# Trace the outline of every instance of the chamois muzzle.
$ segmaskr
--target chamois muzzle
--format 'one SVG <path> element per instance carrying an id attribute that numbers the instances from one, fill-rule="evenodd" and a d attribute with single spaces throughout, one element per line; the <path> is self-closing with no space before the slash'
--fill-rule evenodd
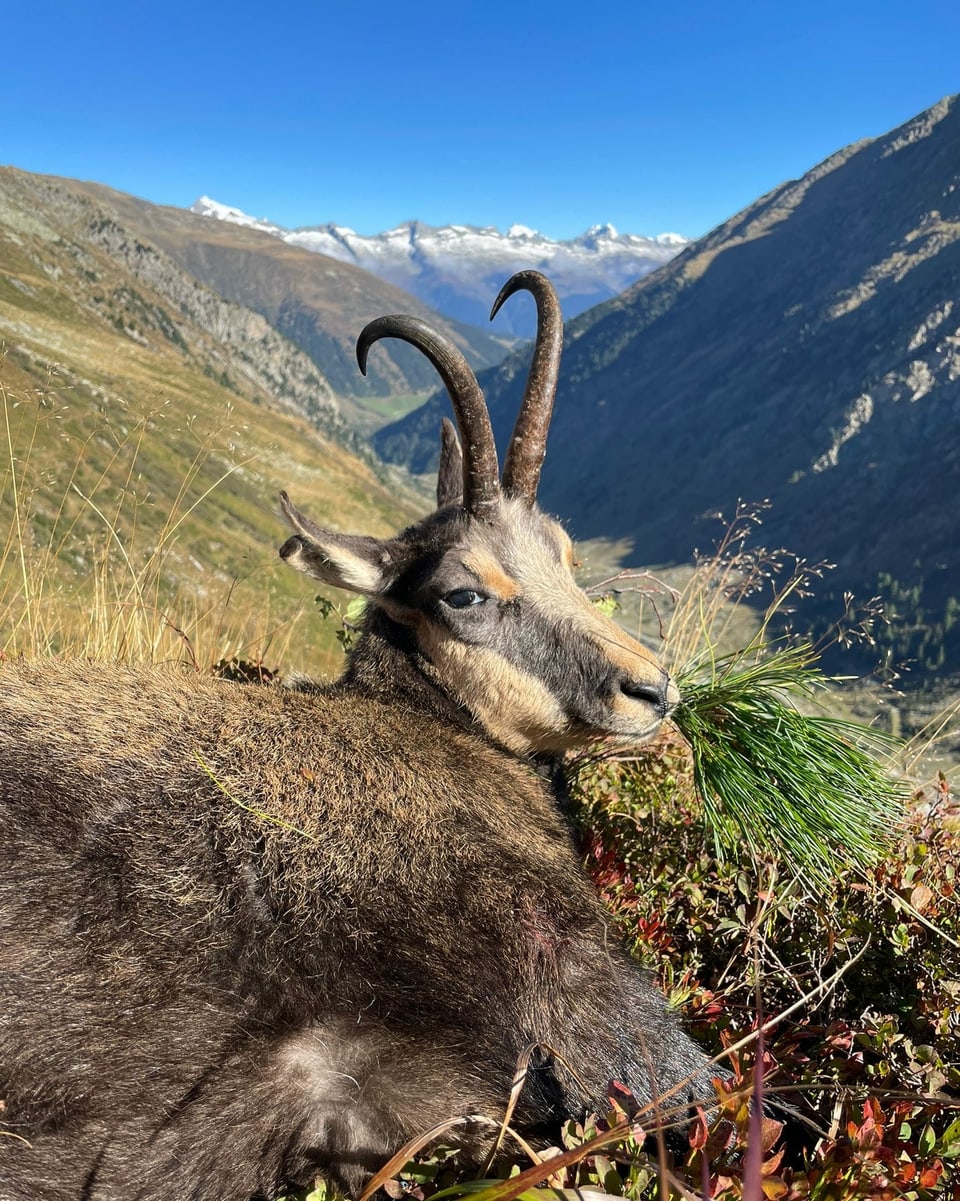
<path id="1" fill-rule="evenodd" d="M 642 681 L 625 676 L 618 681 L 620 693 L 628 699 L 648 703 L 660 719 L 665 719 L 679 701 L 679 693 L 667 674 L 663 673 L 661 679 L 655 682 Z"/>

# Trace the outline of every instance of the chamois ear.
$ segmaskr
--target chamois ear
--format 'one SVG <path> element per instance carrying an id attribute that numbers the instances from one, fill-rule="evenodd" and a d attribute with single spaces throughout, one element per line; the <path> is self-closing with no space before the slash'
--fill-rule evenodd
<path id="1" fill-rule="evenodd" d="M 456 430 L 452 422 L 446 416 L 441 423 L 441 444 L 437 485 L 437 509 L 463 503 L 463 458 Z"/>
<path id="2" fill-rule="evenodd" d="M 331 585 L 368 595 L 380 594 L 392 580 L 391 557 L 386 543 L 373 537 L 340 534 L 318 526 L 294 507 L 285 492 L 280 492 L 281 508 L 290 525 L 297 531 L 279 550 L 280 557 L 294 568 Z"/>

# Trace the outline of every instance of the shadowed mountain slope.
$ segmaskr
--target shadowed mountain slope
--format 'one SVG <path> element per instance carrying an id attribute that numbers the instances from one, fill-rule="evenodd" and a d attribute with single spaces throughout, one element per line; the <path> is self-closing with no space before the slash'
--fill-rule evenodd
<path id="1" fill-rule="evenodd" d="M 646 562 L 680 561 L 710 542 L 716 528 L 704 514 L 732 511 L 738 499 L 774 502 L 763 535 L 767 544 L 784 544 L 812 559 L 834 559 L 836 584 L 872 588 L 882 571 L 904 581 L 950 571 L 950 589 L 960 595 L 956 560 L 960 519 L 954 498 L 960 485 L 960 102 L 954 96 L 887 135 L 843 149 L 803 177 L 772 191 L 622 295 L 568 323 L 557 407 L 540 497 L 547 507 L 569 516 L 577 536 L 610 535 L 634 540 L 636 557 Z M 374 443 L 382 454 L 422 471 L 432 461 L 441 402 L 434 397 L 423 409 L 380 433 Z M 524 374 L 521 356 L 515 355 L 483 378 L 501 446 L 517 409 Z"/>

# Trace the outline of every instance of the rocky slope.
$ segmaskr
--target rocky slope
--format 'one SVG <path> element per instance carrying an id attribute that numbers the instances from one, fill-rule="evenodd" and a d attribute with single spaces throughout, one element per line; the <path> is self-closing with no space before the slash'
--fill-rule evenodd
<path id="1" fill-rule="evenodd" d="M 172 259 L 125 224 L 116 209 L 96 203 L 69 182 L 6 168 L 0 170 L 0 222 L 8 249 L 18 247 L 20 264 L 28 263 L 58 284 L 60 309 L 75 305 L 74 314 L 109 325 L 146 350 L 160 341 L 196 363 L 205 374 L 251 395 L 262 395 L 304 417 L 357 451 L 364 449 L 342 417 L 334 390 L 308 357 L 255 312 L 229 302 L 182 271 Z M 30 339 L 29 302 L 35 290 L 11 260 L 5 264 L 7 295 L 21 312 L 0 317 L 0 330 Z M 41 342 L 54 332 L 39 326 L 34 332 Z M 63 334 L 73 325 L 68 319 Z"/>
<path id="2" fill-rule="evenodd" d="M 427 393 L 435 384 L 435 375 L 423 356 L 396 340 L 385 342 L 370 357 L 367 377 L 358 374 L 354 350 L 357 335 L 366 322 L 385 313 L 404 312 L 423 317 L 453 338 L 477 369 L 500 362 L 517 340 L 498 332 L 489 333 L 445 318 L 415 298 L 366 271 L 287 243 L 255 228 L 211 220 L 185 210 L 153 204 L 97 184 L 78 184 L 79 189 L 120 214 L 125 226 L 163 250 L 179 267 L 229 300 L 256 312 L 310 356 L 340 397 L 368 398 Z"/>
<path id="3" fill-rule="evenodd" d="M 311 592 L 276 557 L 286 529 L 277 511 L 277 491 L 287 486 L 307 512 L 340 528 L 383 534 L 407 523 L 420 507 L 343 421 L 335 395 L 312 361 L 257 314 L 227 301 L 182 271 L 169 256 L 126 226 L 120 213 L 64 182 L 7 169 L 0 171 L 0 434 L 4 449 L 0 471 L 0 647 L 13 654 L 36 625 L 46 623 L 49 649 L 65 645 L 61 622 L 84 626 L 89 615 L 128 610 L 136 600 L 156 622 L 161 643 L 183 649 L 174 632 L 203 617 L 214 643 L 209 662 L 224 652 L 220 639 L 228 607 L 237 627 L 259 627 L 263 653 L 275 631 L 310 616 Z M 338 661 L 334 636 L 315 615 L 307 621 L 286 667 L 308 668 Z M 158 581 L 147 588 L 139 574 L 152 561 Z M 112 555 L 121 570 L 106 577 L 100 568 Z M 117 593 L 102 595 L 107 578 Z"/>

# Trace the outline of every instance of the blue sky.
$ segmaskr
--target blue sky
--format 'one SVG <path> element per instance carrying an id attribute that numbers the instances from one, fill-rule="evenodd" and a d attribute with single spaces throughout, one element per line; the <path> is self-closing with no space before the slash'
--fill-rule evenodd
<path id="1" fill-rule="evenodd" d="M 432 223 L 527 224 L 555 237 L 571 237 L 590 225 L 609 221 L 625 232 L 700 235 L 781 181 L 798 175 L 849 141 L 881 134 L 960 87 L 960 2 L 948 2 L 796 3 L 563 3 L 367 2 L 151 4 L 33 2 L 8 6 L 3 17 L 4 62 L 0 77 L 0 162 L 35 171 L 96 180 L 157 202 L 186 206 L 202 193 L 289 226 L 335 221 L 369 234 L 414 217 Z"/>

